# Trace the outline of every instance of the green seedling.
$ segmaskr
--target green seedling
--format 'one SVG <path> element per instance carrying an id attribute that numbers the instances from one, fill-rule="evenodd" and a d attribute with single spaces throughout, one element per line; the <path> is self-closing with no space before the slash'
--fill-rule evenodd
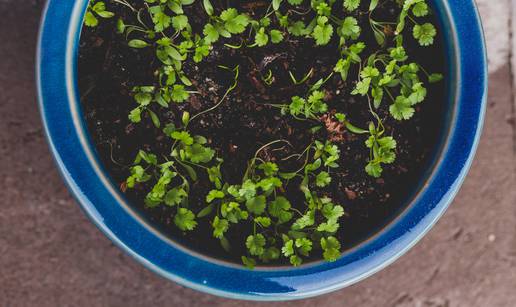
<path id="1" fill-rule="evenodd" d="M 107 10 L 106 11 L 106 7 L 105 2 L 101 1 L 96 2 L 94 1 L 90 1 L 89 5 L 84 18 L 84 24 L 89 27 L 95 27 L 98 25 L 99 21 L 98 17 L 107 19 L 108 18 L 112 18 L 114 15 L 114 13 Z"/>
<path id="2" fill-rule="evenodd" d="M 338 232 L 345 214 L 344 207 L 327 196 L 329 191 L 337 188 L 336 178 L 341 162 L 341 146 L 318 132 L 323 127 L 322 118 L 329 118 L 343 128 L 344 132 L 363 139 L 369 155 L 364 172 L 375 178 L 382 176 L 385 166 L 395 162 L 397 144 L 393 136 L 389 136 L 378 114 L 389 114 L 395 120 L 409 120 L 415 113 L 416 105 L 423 102 L 428 94 L 426 84 L 441 81 L 443 75 L 430 73 L 417 63 L 410 60 L 403 43 L 404 35 L 424 46 L 433 44 L 437 31 L 431 23 L 417 23 L 431 12 L 425 0 L 395 0 L 399 7 L 399 17 L 392 21 L 380 21 L 375 19 L 382 2 L 377 0 L 273 0 L 262 17 L 240 11 L 221 2 L 203 0 L 201 4 L 207 20 L 204 25 L 191 23 L 187 8 L 194 4 L 194 0 L 146 0 L 137 8 L 125 0 L 112 1 L 134 16 L 135 24 L 128 24 L 120 18 L 116 24 L 116 31 L 127 40 L 127 46 L 139 52 L 152 50 L 159 66 L 154 73 L 156 80 L 147 85 L 134 87 L 131 94 L 137 105 L 129 114 L 129 120 L 134 123 L 150 120 L 170 144 L 170 154 L 160 155 L 141 150 L 129 170 L 124 186 L 146 192 L 145 205 L 150 208 L 165 206 L 171 208 L 173 224 L 183 232 L 193 231 L 201 222 L 209 225 L 212 237 L 229 253 L 237 246 L 246 250 L 241 257 L 243 264 L 251 269 L 258 264 L 282 259 L 297 267 L 316 253 L 327 261 L 337 261 L 341 252 Z M 291 146 L 287 140 L 273 140 L 257 149 L 239 182 L 227 182 L 224 177 L 223 160 L 207 138 L 193 133 L 190 124 L 218 109 L 239 86 L 240 66 L 218 65 L 224 74 L 229 73 L 233 81 L 217 101 L 207 103 L 203 110 L 196 112 L 188 106 L 191 96 L 199 93 L 184 68 L 202 64 L 216 47 L 243 51 L 247 48 L 270 48 L 277 44 L 308 38 L 315 48 L 338 48 L 338 58 L 331 72 L 311 83 L 311 79 L 321 73 L 315 66 L 301 76 L 285 69 L 298 93 L 285 103 L 267 105 L 279 109 L 283 115 L 312 123 L 313 138 L 303 151 L 280 160 L 274 160 L 264 153 Z M 367 130 L 353 125 L 347 115 L 328 111 L 337 107 L 330 94 L 329 80 L 353 85 L 351 94 L 364 98 L 372 119 Z M 101 18 L 112 18 L 114 14 L 107 11 L 104 2 L 92 2 L 86 14 L 85 25 L 95 27 Z M 190 204 L 190 188 L 200 180 L 209 180 L 210 190 L 202 197 L 204 204 Z M 358 22 L 362 15 L 368 15 L 371 33 L 379 44 L 365 46 L 363 31 Z M 269 68 L 261 73 L 261 80 L 271 89 L 281 74 Z M 229 232 L 245 230 L 245 224 L 252 228 L 243 242 L 232 242 Z M 289 200 L 286 191 L 293 186 L 302 193 L 300 203 Z M 295 169 L 287 169 L 282 163 L 287 160 L 300 164 Z M 412 33 L 406 33 L 407 24 L 412 25 Z M 172 117 L 163 112 L 175 112 Z"/>

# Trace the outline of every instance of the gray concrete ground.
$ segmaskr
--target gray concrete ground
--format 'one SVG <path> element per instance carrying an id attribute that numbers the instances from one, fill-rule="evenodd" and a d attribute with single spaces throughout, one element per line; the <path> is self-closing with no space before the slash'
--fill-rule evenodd
<path id="1" fill-rule="evenodd" d="M 251 306 L 256 304 L 221 299 L 189 290 L 154 275 L 121 252 L 91 224 L 71 198 L 57 173 L 45 142 L 36 103 L 33 67 L 38 20 L 42 6 L 38 1 L 0 0 L 0 151 L 0 306 L 207 306 Z M 318 298 L 284 304 L 294 306 L 443 306 L 516 306 L 516 205 L 514 101 L 512 54 L 511 14 L 516 3 L 509 0 L 480 0 L 479 4 L 485 24 L 490 54 L 490 95 L 484 134 L 471 172 L 451 208 L 431 232 L 410 252 L 388 268 L 355 286 Z"/>

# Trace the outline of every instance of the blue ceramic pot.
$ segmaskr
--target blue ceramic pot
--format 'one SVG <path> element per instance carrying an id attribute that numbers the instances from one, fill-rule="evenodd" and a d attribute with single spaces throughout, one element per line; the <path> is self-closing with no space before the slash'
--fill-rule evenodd
<path id="1" fill-rule="evenodd" d="M 40 107 L 49 143 L 57 164 L 69 188 L 91 220 L 117 245 L 149 269 L 169 279 L 191 288 L 226 297 L 256 300 L 284 300 L 311 297 L 346 287 L 384 268 L 410 249 L 432 226 L 444 212 L 457 192 L 471 164 L 480 135 L 485 109 L 487 85 L 486 58 L 484 42 L 479 16 L 473 0 L 429 0 L 445 32 L 445 48 L 450 69 L 447 73 L 449 93 L 448 126 L 442 147 L 435 158 L 433 166 L 403 212 L 378 234 L 351 250 L 344 253 L 338 261 L 332 263 L 320 262 L 294 268 L 267 268 L 251 270 L 209 258 L 186 249 L 172 241 L 143 220 L 128 204 L 101 167 L 87 133 L 80 110 L 76 71 L 78 46 L 83 14 L 86 8 L 88 0 L 49 0 L 41 27 L 37 64 Z"/>

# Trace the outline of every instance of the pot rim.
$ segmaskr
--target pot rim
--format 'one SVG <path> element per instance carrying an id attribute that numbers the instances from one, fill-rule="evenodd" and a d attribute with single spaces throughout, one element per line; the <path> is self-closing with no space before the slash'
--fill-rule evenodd
<path id="1" fill-rule="evenodd" d="M 333 263 L 319 262 L 295 268 L 264 268 L 251 271 L 239 266 L 210 258 L 184 248 L 148 225 L 126 202 L 108 178 L 94 152 L 80 112 L 77 82 L 77 53 L 82 20 L 88 0 L 48 0 L 41 23 L 36 65 L 39 105 L 48 142 L 57 165 L 68 187 L 87 215 L 99 229 L 119 247 L 145 266 L 158 274 L 185 286 L 208 293 L 230 298 L 265 301 L 298 299 L 316 296 L 349 286 L 388 266 L 406 252 L 423 237 L 444 213 L 458 191 L 471 165 L 480 137 L 485 114 L 487 93 L 487 57 L 481 22 L 474 0 L 429 0 L 435 5 L 445 33 L 448 57 L 453 66 L 451 85 L 455 85 L 450 98 L 454 109 L 446 141 L 433 168 L 424 185 L 404 211 L 392 222 L 371 239 L 344 253 L 340 259 Z"/>

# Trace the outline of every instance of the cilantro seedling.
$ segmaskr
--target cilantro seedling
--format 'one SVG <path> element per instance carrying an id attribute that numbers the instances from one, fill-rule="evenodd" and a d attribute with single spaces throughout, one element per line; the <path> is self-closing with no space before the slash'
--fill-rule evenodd
<path id="1" fill-rule="evenodd" d="M 360 0 L 344 0 L 343 3 L 344 8 L 349 11 L 353 11 L 357 9 L 360 5 Z"/>
<path id="2" fill-rule="evenodd" d="M 297 96 L 292 97 L 289 104 L 280 105 L 284 113 L 289 113 L 293 116 L 297 118 L 302 117 L 314 119 L 318 119 L 319 115 L 324 113 L 327 111 L 328 107 L 324 101 L 325 95 L 323 91 L 315 90 L 309 94 L 308 98 L 304 98 Z"/>
<path id="3" fill-rule="evenodd" d="M 90 1 L 90 2 L 84 18 L 84 24 L 89 27 L 95 27 L 97 26 L 99 22 L 98 17 L 107 19 L 108 18 L 112 18 L 114 15 L 114 13 L 107 10 L 106 11 L 106 7 L 105 2 L 101 1 L 95 2 L 97 1 Z"/>
<path id="4" fill-rule="evenodd" d="M 369 138 L 365 141 L 366 147 L 370 149 L 370 158 L 369 162 L 365 168 L 366 172 L 371 176 L 377 178 L 381 176 L 383 171 L 382 164 L 389 164 L 393 163 L 396 157 L 395 148 L 396 150 L 396 141 L 390 136 L 384 136 L 385 131 L 382 125 L 380 125 L 377 127 L 371 122 L 369 126 L 369 130 L 370 134 Z"/>
<path id="5" fill-rule="evenodd" d="M 423 17 L 429 14 L 429 9 L 427 4 L 425 0 L 406 0 L 403 4 L 396 29 L 396 34 L 400 34 L 406 26 L 407 20 L 411 21 L 414 25 L 412 33 L 414 38 L 418 40 L 419 44 L 422 46 L 428 46 L 433 44 L 435 37 L 437 33 L 435 26 L 430 23 L 419 24 L 411 15 L 415 17 Z"/>
<path id="6" fill-rule="evenodd" d="M 136 85 L 130 93 L 137 105 L 128 114 L 131 123 L 149 121 L 166 136 L 162 142 L 169 142 L 170 152 L 161 156 L 141 150 L 128 170 L 125 188 L 145 191 L 144 203 L 149 208 L 164 206 L 170 211 L 170 221 L 182 232 L 192 231 L 200 224 L 208 225 L 212 236 L 228 252 L 233 252 L 235 245 L 243 248 L 242 263 L 251 269 L 258 264 L 282 259 L 297 267 L 316 253 L 327 261 L 336 261 L 340 255 L 341 245 L 338 238 L 345 213 L 343 205 L 335 203 L 328 195 L 339 184 L 336 179 L 345 150 L 340 141 L 332 138 L 332 133 L 353 134 L 365 143 L 364 152 L 370 152 L 363 171 L 374 178 L 382 177 L 385 166 L 395 162 L 397 143 L 393 136 L 389 136 L 379 114 L 401 121 L 411 119 L 415 113 L 417 104 L 424 102 L 429 89 L 427 84 L 443 80 L 442 74 L 428 72 L 409 55 L 402 40 L 409 35 L 424 47 L 434 43 L 438 31 L 433 24 L 422 18 L 431 13 L 425 0 L 397 1 L 399 15 L 396 20 L 378 21 L 383 2 L 352 0 L 272 0 L 262 16 L 209 0 L 203 0 L 199 7 L 206 20 L 203 25 L 187 13 L 194 0 L 146 0 L 139 10 L 125 0 L 112 0 L 129 11 L 135 18 L 116 21 L 117 32 L 125 37 L 128 46 L 135 52 L 152 52 L 156 59 L 155 80 L 146 85 Z M 287 140 L 273 140 L 259 148 L 250 159 L 240 181 L 227 183 L 220 153 L 208 138 L 194 133 L 191 124 L 221 106 L 239 85 L 240 66 L 217 62 L 222 74 L 231 74 L 226 78 L 231 81 L 223 95 L 213 102 L 208 101 L 199 112 L 188 104 L 203 91 L 188 73 L 214 60 L 211 55 L 214 50 L 244 51 L 250 48 L 278 48 L 307 38 L 313 48 L 334 49 L 338 57 L 330 71 L 323 71 L 318 67 L 311 67 L 302 72 L 285 66 L 283 71 L 268 67 L 259 69 L 258 75 L 269 90 L 281 85 L 280 76 L 290 77 L 291 96 L 287 102 L 265 105 L 278 108 L 282 114 L 312 124 L 313 137 L 302 152 L 291 155 L 286 160 L 297 160 L 299 164 L 294 170 L 284 167 L 283 160 L 273 159 L 266 152 L 293 145 Z M 340 94 L 324 87 L 330 80 L 344 88 L 353 87 L 348 94 L 360 96 L 371 117 L 368 130 L 355 126 L 344 113 L 336 113 L 335 96 Z M 103 1 L 90 2 L 85 18 L 85 26 L 96 26 L 101 18 L 110 18 L 115 15 L 107 10 Z M 209 186 L 205 194 L 192 199 L 203 199 L 200 205 L 190 205 L 190 186 L 202 180 Z M 243 231 L 249 226 L 242 242 L 232 241 L 234 231 Z M 302 193 L 294 203 L 288 196 L 293 187 Z M 324 118 L 340 129 L 319 130 L 325 127 Z M 378 44 L 365 45 L 364 40 L 374 36 Z M 361 28 L 362 16 L 369 19 L 369 27 Z"/>
<path id="7" fill-rule="evenodd" d="M 315 40 L 317 45 L 325 45 L 329 43 L 334 31 L 333 26 L 327 22 L 330 20 L 325 16 L 320 16 L 318 17 L 317 18 L 317 24 L 314 29 L 312 35 Z"/>

